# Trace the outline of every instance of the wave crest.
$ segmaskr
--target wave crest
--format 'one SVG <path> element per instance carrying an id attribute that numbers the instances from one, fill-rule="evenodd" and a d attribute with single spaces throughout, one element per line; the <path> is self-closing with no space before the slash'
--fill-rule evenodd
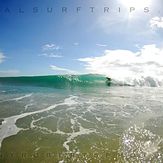
<path id="1" fill-rule="evenodd" d="M 158 78 L 153 77 L 149 76 L 145 77 L 141 76 L 143 77 L 135 78 L 128 78 L 117 80 L 119 79 L 112 79 L 112 83 L 113 85 L 126 86 L 137 86 L 144 87 L 142 86 L 149 87 L 159 87 L 163 86 L 163 81 L 158 79 Z"/>

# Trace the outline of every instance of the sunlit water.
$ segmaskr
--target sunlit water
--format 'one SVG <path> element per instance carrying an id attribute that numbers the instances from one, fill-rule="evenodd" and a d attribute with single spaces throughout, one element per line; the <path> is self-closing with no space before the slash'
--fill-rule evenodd
<path id="1" fill-rule="evenodd" d="M 156 163 L 163 163 L 163 88 L 142 87 L 138 88 L 134 87 L 115 87 L 75 89 L 61 89 L 20 86 L 0 86 L 0 139 L 1 153 L 0 162 L 8 163 L 31 162 L 38 163 L 71 162 L 84 162 L 82 163 L 90 162 L 94 163 L 99 162 L 103 163 L 120 162 L 128 162 L 143 163 L 147 162 Z"/>

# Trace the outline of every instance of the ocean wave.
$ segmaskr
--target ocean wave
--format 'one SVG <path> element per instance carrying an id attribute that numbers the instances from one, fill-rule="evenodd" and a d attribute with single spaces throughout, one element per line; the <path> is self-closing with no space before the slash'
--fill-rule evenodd
<path id="1" fill-rule="evenodd" d="M 20 85 L 38 86 L 42 87 L 46 87 L 63 88 L 69 88 L 78 87 L 95 86 L 105 86 L 106 79 L 105 76 L 101 75 L 98 75 L 88 74 L 86 75 L 63 75 L 45 76 L 41 76 L 23 77 L 8 77 L 0 78 L 0 84 Z"/>
<path id="2" fill-rule="evenodd" d="M 144 87 L 142 86 L 149 87 L 159 87 L 163 86 L 163 81 L 158 79 L 157 77 L 147 76 L 146 77 L 142 76 L 137 77 L 115 78 L 111 78 L 104 75 L 90 74 L 86 74 L 84 75 L 63 75 L 45 76 L 41 76 L 21 77 L 6 77 L 0 78 L 0 83 L 1 85 L 5 84 L 16 85 L 22 85 L 33 86 L 44 87 L 63 88 L 85 87 L 96 87 L 115 86 L 135 86 Z"/>

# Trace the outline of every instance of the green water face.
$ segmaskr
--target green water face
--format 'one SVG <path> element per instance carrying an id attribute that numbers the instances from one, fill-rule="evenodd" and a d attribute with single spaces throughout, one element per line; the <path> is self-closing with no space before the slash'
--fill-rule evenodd
<path id="1" fill-rule="evenodd" d="M 162 102 L 163 92 L 162 88 L 142 88 L 120 87 L 110 87 L 106 89 L 102 88 L 68 90 L 60 89 L 53 89 L 29 87 L 24 86 L 20 87 L 9 87 L 0 87 L 1 92 L 0 97 L 0 108 L 1 126 L 0 130 L 1 146 L 1 153 L 0 162 L 7 163 L 47 163 L 62 162 L 73 163 L 80 162 L 101 163 L 128 162 L 147 162 L 158 163 L 163 161 L 163 144 L 162 140 L 163 134 L 162 122 L 163 116 Z"/>

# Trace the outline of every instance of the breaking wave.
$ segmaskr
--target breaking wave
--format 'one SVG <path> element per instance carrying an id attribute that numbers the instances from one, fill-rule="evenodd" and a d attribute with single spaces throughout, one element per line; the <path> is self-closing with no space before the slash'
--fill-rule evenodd
<path id="1" fill-rule="evenodd" d="M 112 79 L 112 84 L 115 85 L 131 86 L 135 86 L 144 87 L 142 86 L 149 87 L 159 87 L 163 86 L 163 81 L 158 79 L 159 78 L 148 76 L 146 77 L 142 76 L 140 77 L 131 78 L 117 79 Z"/>
<path id="2" fill-rule="evenodd" d="M 41 76 L 21 77 L 1 77 L 0 80 L 0 84 L 2 85 L 6 84 L 13 85 L 24 85 L 31 86 L 46 87 L 61 88 L 65 88 L 84 87 L 96 87 L 115 86 L 136 86 L 143 87 L 141 86 L 154 87 L 159 87 L 163 86 L 163 81 L 159 80 L 156 78 L 148 76 L 147 77 L 131 78 L 127 78 L 123 79 L 119 78 L 114 79 L 114 78 L 107 77 L 104 75 L 90 74 L 86 74 L 84 75 L 63 75 L 45 76 Z"/>

